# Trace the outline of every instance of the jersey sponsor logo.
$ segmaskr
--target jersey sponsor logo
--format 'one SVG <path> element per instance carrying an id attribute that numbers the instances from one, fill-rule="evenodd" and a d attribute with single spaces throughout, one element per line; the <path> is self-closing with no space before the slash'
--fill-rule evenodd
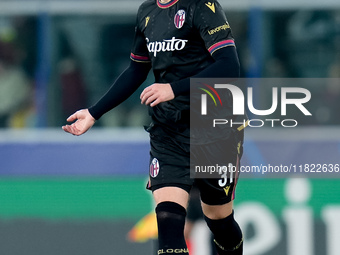
<path id="1" fill-rule="evenodd" d="M 146 38 L 148 51 L 151 53 L 153 53 L 154 57 L 156 57 L 158 52 L 164 52 L 175 51 L 179 51 L 184 49 L 188 40 L 178 39 L 177 39 L 174 37 L 172 37 L 172 39 L 165 40 L 165 39 L 161 42 L 156 41 L 154 42 L 150 42 L 148 38 Z"/>
<path id="2" fill-rule="evenodd" d="M 175 16 L 174 19 L 174 23 L 176 28 L 178 29 L 182 28 L 185 22 L 185 19 L 186 15 L 184 10 L 178 10 L 178 11 Z"/>
<path id="3" fill-rule="evenodd" d="M 216 33 L 222 31 L 227 31 L 225 30 L 230 29 L 230 26 L 227 21 L 226 23 L 222 25 L 212 29 L 207 32 L 209 33 L 207 34 L 212 35 Z"/>
<path id="4" fill-rule="evenodd" d="M 154 178 L 157 176 L 160 170 L 159 163 L 158 159 L 154 158 L 151 163 L 150 166 L 150 176 Z"/>
<path id="5" fill-rule="evenodd" d="M 146 28 L 150 19 L 149 15 L 148 17 L 145 18 L 145 26 Z"/>
<path id="6" fill-rule="evenodd" d="M 205 4 L 211 11 L 215 13 L 215 7 L 214 3 L 208 2 L 209 3 L 205 3 Z"/>

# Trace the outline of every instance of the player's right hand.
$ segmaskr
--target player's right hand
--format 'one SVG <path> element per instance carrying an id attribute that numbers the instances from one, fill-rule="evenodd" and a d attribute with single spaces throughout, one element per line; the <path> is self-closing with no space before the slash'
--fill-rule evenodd
<path id="1" fill-rule="evenodd" d="M 76 112 L 67 118 L 68 123 L 69 122 L 76 121 L 70 125 L 66 125 L 62 126 L 62 129 L 66 132 L 70 133 L 77 136 L 84 134 L 87 131 L 94 125 L 95 121 L 95 120 L 89 112 L 88 109 L 83 109 Z"/>

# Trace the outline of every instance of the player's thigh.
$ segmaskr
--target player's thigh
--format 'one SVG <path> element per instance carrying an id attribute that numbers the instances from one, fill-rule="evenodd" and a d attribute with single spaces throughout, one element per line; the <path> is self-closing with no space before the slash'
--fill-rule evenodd
<path id="1" fill-rule="evenodd" d="M 236 186 L 238 181 L 240 153 L 237 147 L 237 143 L 231 143 L 230 140 L 222 140 L 207 145 L 203 145 L 200 147 L 201 153 L 199 154 L 202 165 L 211 166 L 220 166 L 219 170 L 216 167 L 214 172 L 195 173 L 195 183 L 199 189 L 202 202 L 208 205 L 214 206 L 227 204 L 234 199 Z"/>
<path id="2" fill-rule="evenodd" d="M 208 176 L 196 174 L 195 182 L 200 191 L 203 212 L 208 218 L 215 219 L 221 219 L 231 215 L 233 208 L 233 202 L 235 195 L 235 191 L 238 180 L 240 158 L 242 154 L 242 141 L 237 134 L 228 138 L 194 148 L 200 151 L 197 154 L 204 165 L 211 166 L 226 166 L 223 171 L 217 171 L 213 174 Z"/>
<path id="3" fill-rule="evenodd" d="M 202 203 L 202 208 L 204 215 L 210 219 L 218 220 L 219 219 L 223 219 L 230 215 L 232 213 L 233 209 L 233 201 L 229 201 L 231 202 L 221 205 L 209 205 L 203 202 Z"/>
<path id="4" fill-rule="evenodd" d="M 165 135 L 160 136 L 154 135 L 150 135 L 151 140 L 150 163 L 149 180 L 147 188 L 153 192 L 153 195 L 157 204 L 166 201 L 176 202 L 186 208 L 190 191 L 193 181 L 190 177 L 190 164 L 189 153 L 190 147 L 188 143 L 183 143 Z"/>
<path id="5" fill-rule="evenodd" d="M 188 192 L 181 188 L 177 187 L 162 187 L 153 191 L 153 196 L 157 205 L 162 202 L 174 202 L 178 204 L 179 204 L 185 208 L 187 208 L 187 207 L 189 196 Z"/>

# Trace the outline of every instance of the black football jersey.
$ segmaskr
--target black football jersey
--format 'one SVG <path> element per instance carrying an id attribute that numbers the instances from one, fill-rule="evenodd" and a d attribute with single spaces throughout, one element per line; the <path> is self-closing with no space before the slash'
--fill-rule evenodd
<path id="1" fill-rule="evenodd" d="M 166 4 L 162 4 L 159 0 L 147 0 L 140 6 L 137 16 L 137 22 L 134 40 L 131 53 L 131 60 L 139 62 L 151 62 L 153 72 L 157 83 L 169 83 L 193 76 L 215 61 L 212 56 L 216 51 L 222 48 L 230 46 L 235 46 L 234 41 L 230 27 L 223 10 L 218 2 L 214 0 L 172 0 Z M 186 136 L 187 132 L 182 133 L 189 125 L 189 116 L 187 112 L 189 108 L 189 95 L 181 95 L 170 101 L 162 103 L 150 109 L 151 114 L 154 122 L 165 126 L 174 132 Z"/>

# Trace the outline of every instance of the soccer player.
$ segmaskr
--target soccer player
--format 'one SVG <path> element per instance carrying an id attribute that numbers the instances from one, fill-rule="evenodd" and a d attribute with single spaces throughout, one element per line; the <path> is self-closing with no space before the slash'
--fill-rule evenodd
<path id="1" fill-rule="evenodd" d="M 141 94 L 141 103 L 147 105 L 153 123 L 146 129 L 150 134 L 151 151 L 149 181 L 147 188 L 151 190 L 156 203 L 156 207 L 159 241 L 158 254 L 188 254 L 183 231 L 190 188 L 195 180 L 201 194 L 202 208 L 207 223 L 212 232 L 219 255 L 242 255 L 243 241 L 242 233 L 233 215 L 233 204 L 235 181 L 223 181 L 216 179 L 190 179 L 190 141 L 189 94 L 191 77 L 238 77 L 240 68 L 234 41 L 229 24 L 219 3 L 215 0 L 147 0 L 138 9 L 136 29 L 128 68 L 120 75 L 105 95 L 91 108 L 79 110 L 66 120 L 74 124 L 62 126 L 65 131 L 75 135 L 81 135 L 93 126 L 96 120 L 128 98 L 145 80 L 151 67 L 155 77 L 155 83 L 145 88 Z M 243 131 L 231 130 L 229 136 L 204 148 L 203 155 L 223 155 L 226 162 L 236 165 L 241 155 Z"/>

